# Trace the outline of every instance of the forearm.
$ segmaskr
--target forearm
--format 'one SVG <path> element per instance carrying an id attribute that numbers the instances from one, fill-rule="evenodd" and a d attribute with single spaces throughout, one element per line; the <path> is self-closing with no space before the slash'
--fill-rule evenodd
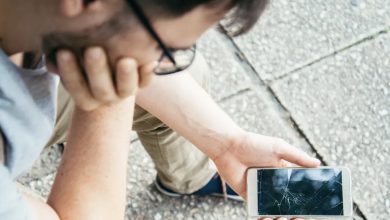
<path id="1" fill-rule="evenodd" d="M 138 94 L 136 103 L 157 117 L 170 127 L 175 130 L 190 141 L 211 158 L 217 157 L 227 150 L 233 143 L 237 136 L 241 135 L 242 131 L 232 120 L 212 99 L 187 72 L 174 75 L 161 77 L 156 77 L 149 87 L 141 90 Z"/>
<path id="2" fill-rule="evenodd" d="M 92 112 L 86 112 L 76 109 L 74 113 L 66 147 L 48 202 L 58 214 L 62 220 L 67 219 L 82 219 L 86 220 L 91 219 L 123 219 L 124 217 L 126 194 L 126 176 L 127 160 L 130 140 L 129 135 L 131 128 L 134 104 L 134 98 L 131 98 L 121 103 L 106 107 L 102 107 Z"/>

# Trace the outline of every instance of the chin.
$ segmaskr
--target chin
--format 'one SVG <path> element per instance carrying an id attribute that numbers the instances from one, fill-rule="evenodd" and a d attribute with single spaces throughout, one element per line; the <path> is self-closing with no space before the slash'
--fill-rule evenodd
<path id="1" fill-rule="evenodd" d="M 77 58 L 78 59 L 82 58 L 83 50 L 87 45 L 86 43 L 87 39 L 88 38 L 64 33 L 53 33 L 43 37 L 42 44 L 42 49 L 45 55 L 47 63 L 54 66 L 55 67 L 57 66 L 57 62 L 56 55 L 58 51 L 62 49 L 66 49 L 72 51 L 73 53 Z"/>

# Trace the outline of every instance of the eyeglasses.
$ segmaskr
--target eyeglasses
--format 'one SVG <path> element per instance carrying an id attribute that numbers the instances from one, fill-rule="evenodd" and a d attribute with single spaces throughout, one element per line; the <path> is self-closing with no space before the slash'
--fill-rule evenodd
<path id="1" fill-rule="evenodd" d="M 196 53 L 196 45 L 195 45 L 188 49 L 175 49 L 169 48 L 165 45 L 152 26 L 139 4 L 134 0 L 125 0 L 129 6 L 134 12 L 142 24 L 151 36 L 155 39 L 162 51 L 162 54 L 158 64 L 154 71 L 156 75 L 167 75 L 171 74 L 187 69 L 192 63 L 195 57 Z"/>

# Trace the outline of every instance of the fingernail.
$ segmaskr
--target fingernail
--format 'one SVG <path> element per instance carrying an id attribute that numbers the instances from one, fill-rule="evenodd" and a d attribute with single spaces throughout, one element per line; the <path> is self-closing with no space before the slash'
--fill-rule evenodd
<path id="1" fill-rule="evenodd" d="M 63 51 L 59 51 L 57 54 L 58 59 L 62 62 L 66 62 L 70 60 L 71 59 L 71 55 L 70 52 L 69 52 L 65 50 L 61 50 Z"/>
<path id="2" fill-rule="evenodd" d="M 93 47 L 95 48 L 91 48 L 87 49 L 87 56 L 89 59 L 98 60 L 101 58 L 102 54 L 102 49 L 97 47 Z"/>
<path id="3" fill-rule="evenodd" d="M 313 160 L 317 165 L 321 165 L 321 161 L 319 159 L 315 158 L 313 158 Z"/>
<path id="4" fill-rule="evenodd" d="M 123 63 L 124 66 L 123 66 L 127 74 L 128 73 L 133 73 L 135 68 L 136 68 L 136 65 L 135 60 L 128 58 L 124 60 Z"/>

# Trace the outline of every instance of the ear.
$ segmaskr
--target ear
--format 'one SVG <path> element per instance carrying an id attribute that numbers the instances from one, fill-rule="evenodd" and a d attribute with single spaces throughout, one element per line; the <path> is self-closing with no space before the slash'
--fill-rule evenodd
<path id="1" fill-rule="evenodd" d="M 74 17 L 79 15 L 86 11 L 96 11 L 101 9 L 102 8 L 102 4 L 101 0 L 60 0 L 60 10 L 62 14 L 63 15 L 67 17 Z"/>

